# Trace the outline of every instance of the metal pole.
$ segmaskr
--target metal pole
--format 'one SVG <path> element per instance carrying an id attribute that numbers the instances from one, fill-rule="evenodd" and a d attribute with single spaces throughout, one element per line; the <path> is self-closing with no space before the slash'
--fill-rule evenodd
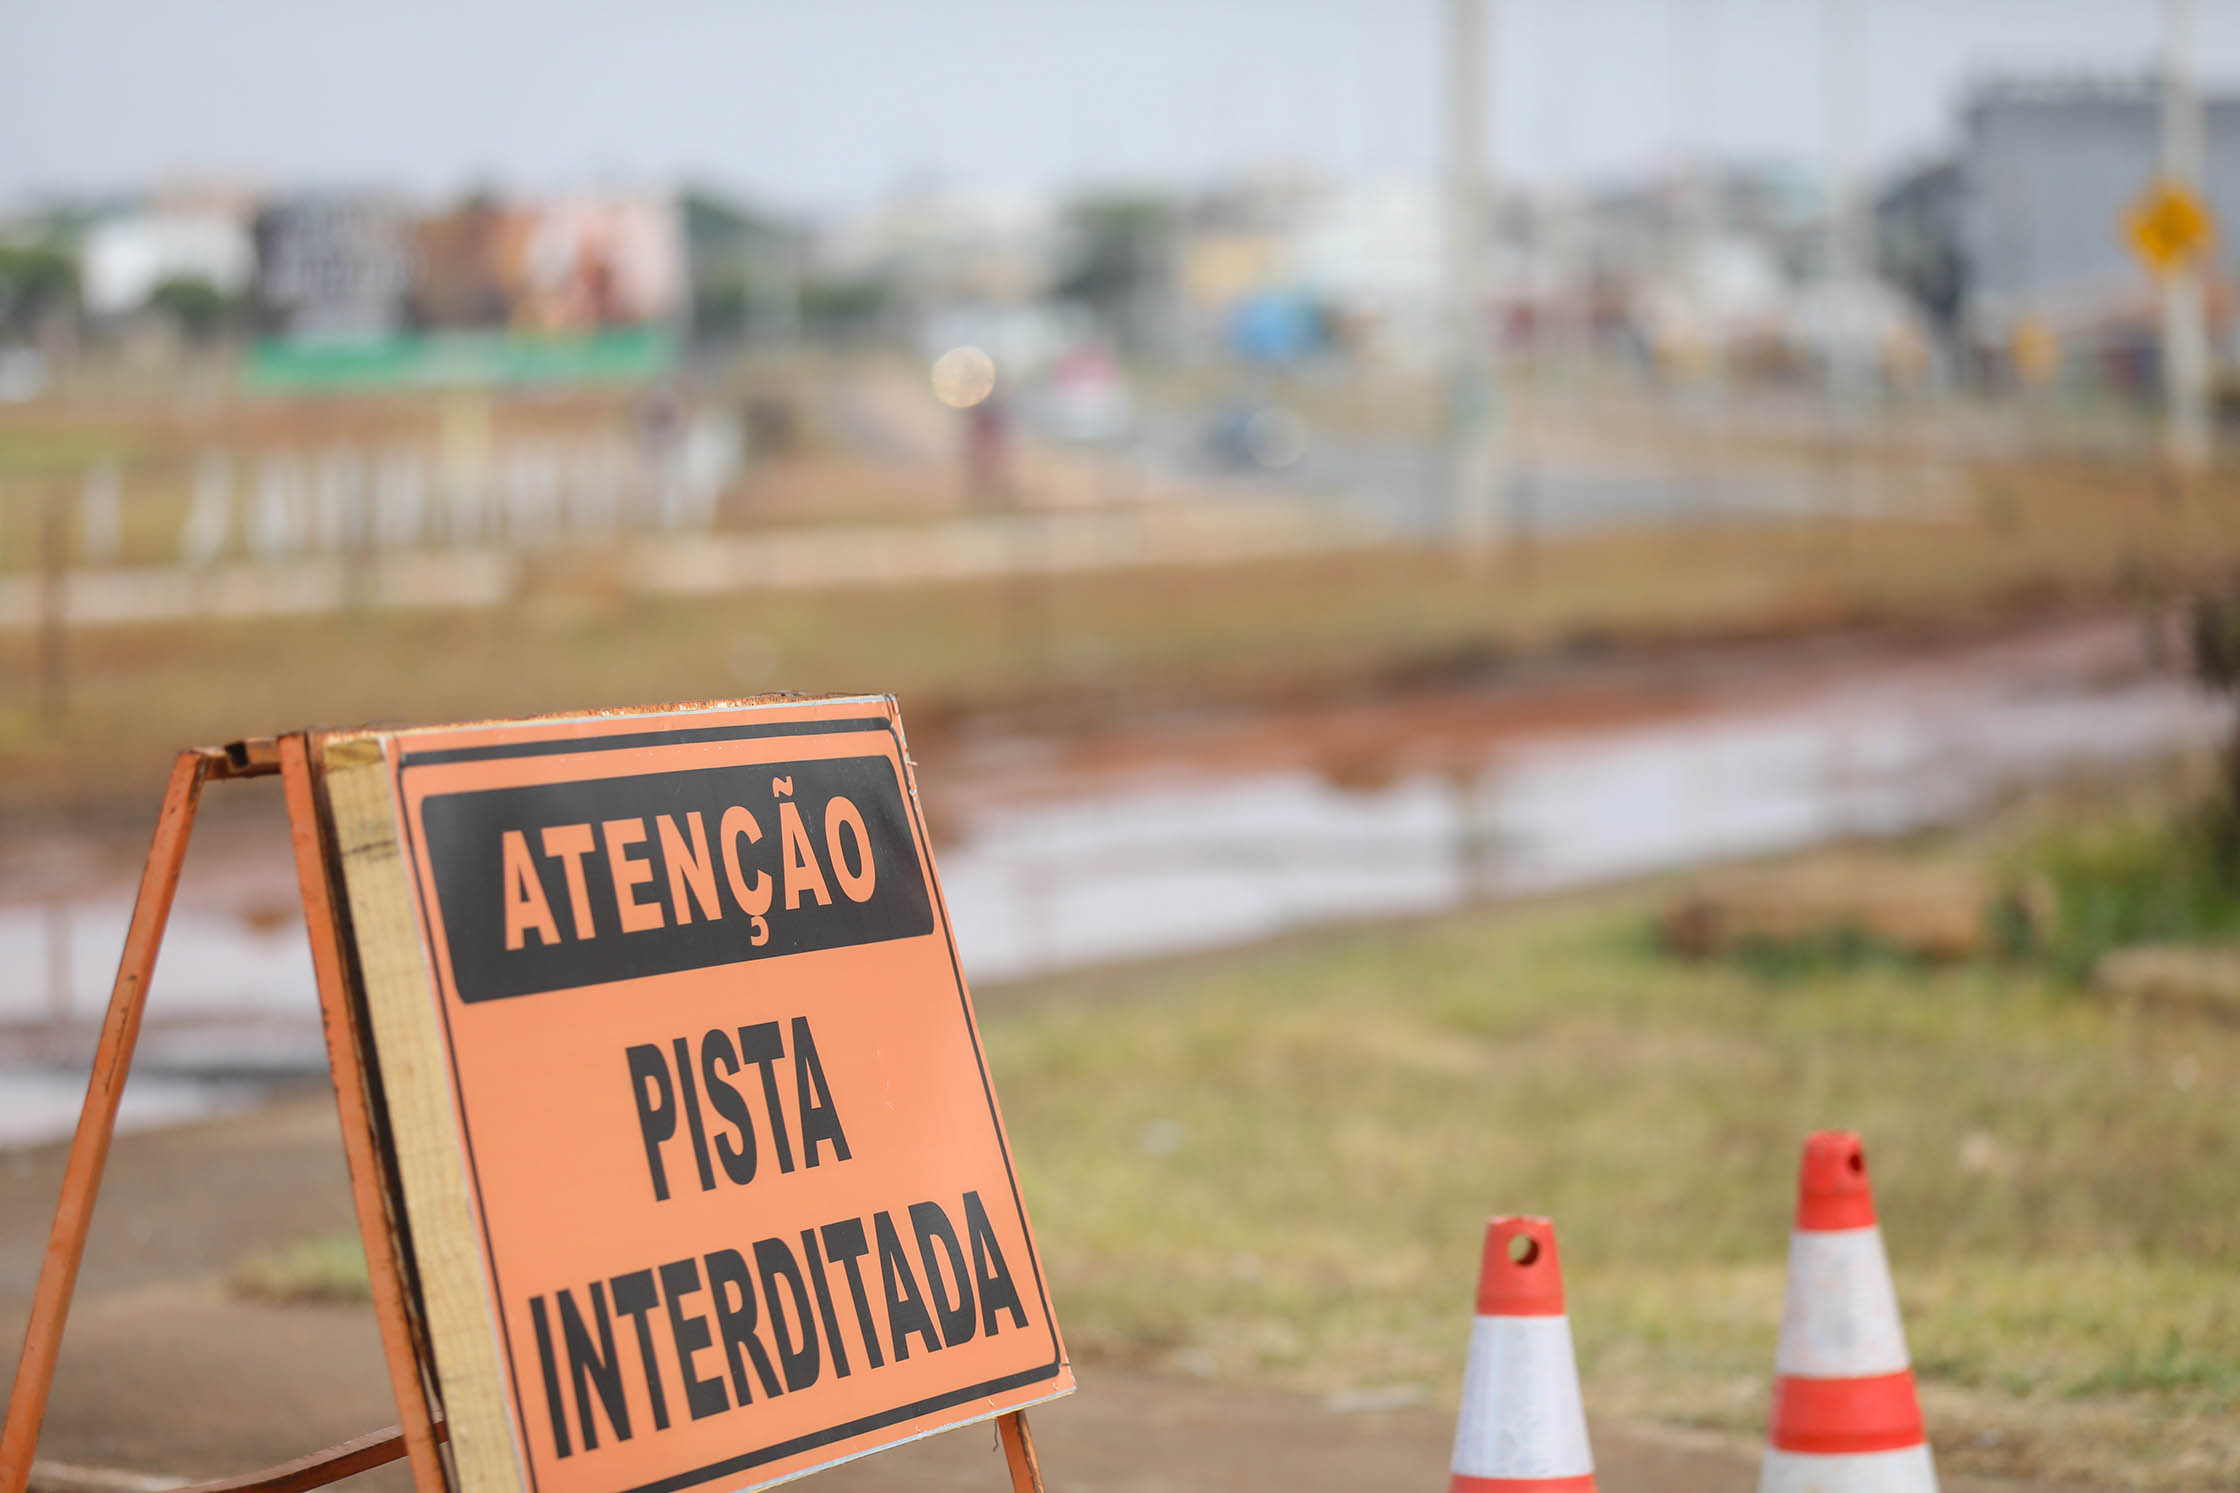
<path id="1" fill-rule="evenodd" d="M 2208 466 L 2211 450 L 2204 281 L 2199 255 L 2188 254 L 2170 268 L 2162 281 L 2162 362 L 2166 409 L 2165 454 L 2170 465 L 2181 472 L 2197 472 Z M 2194 12 L 2193 0 L 2163 0 L 2162 170 L 2167 182 L 2198 198 L 2203 170 L 2204 138 L 2202 108 L 2191 70 Z"/>
<path id="2" fill-rule="evenodd" d="M 1013 1411 L 998 1418 L 998 1432 L 1014 1493 L 1044 1493 L 1045 1485 L 1039 1466 L 1039 1461 L 1024 1411 Z"/>
<path id="3" fill-rule="evenodd" d="M 77 1128 L 68 1154 L 59 1202 L 34 1294 L 4 1427 L 0 1427 L 0 1493 L 25 1493 L 66 1319 L 141 1022 L 149 982 L 172 903 L 199 797 L 211 765 L 208 756 L 190 749 L 176 759 L 134 907 Z"/>
<path id="4" fill-rule="evenodd" d="M 1727 330 L 1717 298 L 1715 272 L 1723 215 L 1715 123 L 1718 98 L 1713 73 L 1720 0 L 1689 0 L 1673 8 L 1672 87 L 1674 147 L 1680 163 L 1673 252 L 1677 283 L 1684 288 L 1699 315 L 1700 365 L 1689 372 L 1699 387 L 1684 408 L 1707 436 L 1708 470 L 1705 485 L 1710 517 L 1723 515 L 1729 427 Z"/>
<path id="5" fill-rule="evenodd" d="M 1863 219 L 1857 181 L 1864 73 L 1858 0 L 1825 0 L 1823 15 L 1825 46 L 1824 94 L 1827 164 L 1827 346 L 1824 370 L 1831 413 L 1841 419 L 1857 406 L 1865 380 L 1854 337 L 1863 327 L 1852 324 L 1866 304 L 1862 279 L 1868 263 L 1862 236 Z"/>
<path id="6" fill-rule="evenodd" d="M 1474 564 L 1490 553 L 1497 535 L 1500 479 L 1494 359 L 1487 313 L 1486 264 L 1492 201 L 1486 145 L 1486 71 L 1492 0 L 1447 0 L 1446 165 L 1449 468 L 1454 539 Z"/>
<path id="7" fill-rule="evenodd" d="M 392 1460 L 399 1448 L 410 1459 L 416 1493 L 439 1493 L 447 1484 L 437 1444 L 444 1434 L 436 1424 L 421 1378 L 418 1351 L 412 1337 L 403 1268 L 388 1212 L 387 1176 L 373 1138 L 362 1035 L 352 1010 L 345 954 L 325 857 L 309 739 L 301 733 L 281 737 L 276 744 L 298 876 L 355 1208 L 366 1253 L 369 1284 L 399 1417 L 394 1446 L 368 1447 L 368 1453 Z"/>

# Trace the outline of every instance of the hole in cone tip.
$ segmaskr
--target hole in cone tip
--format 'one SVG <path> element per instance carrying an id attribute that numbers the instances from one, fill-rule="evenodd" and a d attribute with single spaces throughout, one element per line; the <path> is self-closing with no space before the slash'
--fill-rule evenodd
<path id="1" fill-rule="evenodd" d="M 1850 1172 L 1854 1174 L 1862 1174 L 1864 1170 L 1863 1154 L 1857 1150 L 1853 1150 L 1847 1155 L 1845 1164 Z"/>
<path id="2" fill-rule="evenodd" d="M 1529 1235 L 1520 1233 L 1509 1237 L 1506 1247 L 1508 1258 L 1518 1266 L 1529 1266 L 1536 1262 L 1541 1252 L 1539 1243 Z"/>

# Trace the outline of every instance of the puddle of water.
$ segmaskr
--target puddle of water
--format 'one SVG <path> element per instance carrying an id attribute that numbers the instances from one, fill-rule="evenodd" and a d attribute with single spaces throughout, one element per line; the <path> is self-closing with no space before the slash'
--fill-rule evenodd
<path id="1" fill-rule="evenodd" d="M 211 907 L 175 903 L 150 986 L 150 1005 L 119 1111 L 119 1130 L 157 1128 L 249 1106 L 267 1091 L 271 1078 L 323 1072 L 325 1052 L 307 938 L 298 916 L 275 923 Z M 104 1012 L 131 911 L 130 894 L 47 904 L 0 906 L 0 1149 L 67 1138 L 79 1117 L 95 1030 Z"/>
<path id="2" fill-rule="evenodd" d="M 231 911 L 175 904 L 152 977 L 150 1021 L 159 1024 L 183 1017 L 280 1014 L 317 1022 L 317 1004 L 307 939 L 299 915 L 261 929 Z M 96 1021 L 105 1007 L 133 907 L 128 894 L 45 905 L 0 905 L 0 1027 L 48 1019 L 54 1015 Z"/>
<path id="3" fill-rule="evenodd" d="M 86 1075 L 39 1068 L 0 1068 L 0 1148 L 37 1144 L 69 1136 L 76 1125 L 86 1088 Z M 134 1073 L 120 1101 L 117 1125 L 119 1131 L 158 1128 L 254 1104 L 261 1090 L 258 1084 L 154 1073 Z"/>
<path id="4" fill-rule="evenodd" d="M 1067 799 L 987 810 L 941 856 L 942 875 L 968 974 L 986 980 L 1247 940 L 1314 923 L 1439 910 L 1471 899 L 1556 891 L 1850 837 L 1884 835 L 1963 818 L 2013 788 L 2075 771 L 2115 766 L 2213 740 L 2224 718 L 2207 700 L 2175 680 L 2147 680 L 2104 691 L 2014 696 L 1956 688 L 1930 698 L 1872 688 L 1834 691 L 1778 712 L 1535 739 L 1465 772 L 1406 774 L 1378 788 L 1347 790 L 1304 768 L 1201 780 L 1143 773 Z"/>

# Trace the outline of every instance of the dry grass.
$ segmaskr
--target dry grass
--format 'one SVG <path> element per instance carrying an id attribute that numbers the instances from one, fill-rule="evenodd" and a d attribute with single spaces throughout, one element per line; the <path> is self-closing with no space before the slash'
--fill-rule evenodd
<path id="1" fill-rule="evenodd" d="M 1546 1211 L 1559 1221 L 1590 1408 L 1600 1415 L 1758 1434 L 1768 1399 L 1797 1145 L 1809 1128 L 1846 1125 L 1865 1132 L 1934 1439 L 1949 1469 L 2041 1474 L 2153 1489 L 2232 1487 L 2240 1466 L 2240 1150 L 2228 1099 L 2240 1075 L 2240 1030 L 2111 1012 L 2024 969 L 1978 964 L 1934 972 L 1883 962 L 1770 981 L 1739 966 L 1674 966 L 1652 950 L 1647 898 L 1624 896 L 1567 907 L 1462 916 L 1419 927 L 1338 934 L 1261 952 L 1078 978 L 989 1003 L 988 1044 L 1058 1302 L 1077 1352 L 1316 1390 L 1411 1385 L 1451 1400 L 1459 1378 L 1480 1225 L 1490 1211 Z"/>
<path id="2" fill-rule="evenodd" d="M 244 1260 L 230 1273 L 227 1284 L 232 1293 L 248 1299 L 277 1304 L 363 1303 L 371 1299 L 363 1246 L 356 1234 L 312 1236 Z"/>

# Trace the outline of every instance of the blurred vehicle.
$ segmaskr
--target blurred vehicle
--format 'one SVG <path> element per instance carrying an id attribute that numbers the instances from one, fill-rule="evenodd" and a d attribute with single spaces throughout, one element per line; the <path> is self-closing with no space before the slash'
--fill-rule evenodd
<path id="1" fill-rule="evenodd" d="M 1306 423 L 1292 410 L 1268 401 L 1241 398 L 1228 401 L 1217 410 L 1205 430 L 1204 443 L 1208 455 L 1225 471 L 1279 471 L 1296 465 L 1306 451 Z"/>
<path id="2" fill-rule="evenodd" d="M 1306 293 L 1290 290 L 1268 290 L 1245 297 L 1232 309 L 1226 336 L 1231 353 L 1251 364 L 1273 365 L 1299 362 L 1325 349 L 1328 344 L 1327 326 L 1321 307 Z"/>

